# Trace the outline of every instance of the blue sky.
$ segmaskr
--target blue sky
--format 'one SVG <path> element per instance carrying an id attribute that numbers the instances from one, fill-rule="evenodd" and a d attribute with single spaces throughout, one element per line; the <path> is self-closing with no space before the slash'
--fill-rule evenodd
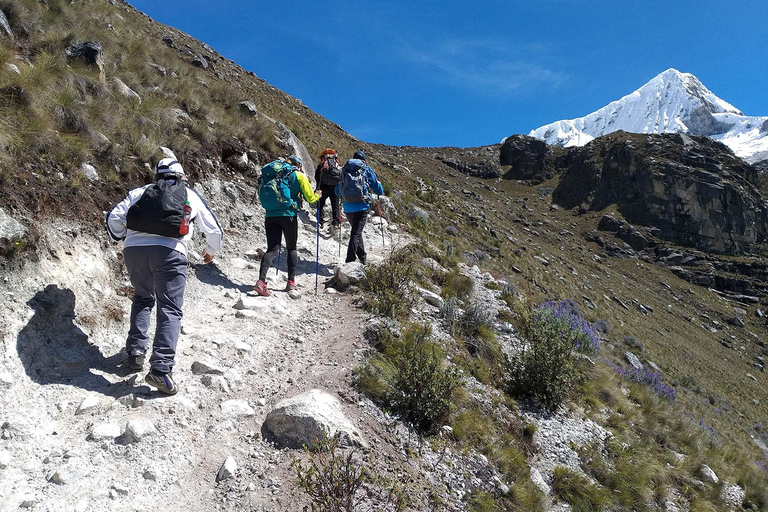
<path id="1" fill-rule="evenodd" d="M 510 134 L 523 133 L 557 120 L 581 117 L 629 93 L 670 67 L 696 75 L 711 91 L 749 115 L 768 115 L 768 2 L 764 0 L 646 0 L 561 0 L 519 1 L 395 0 L 387 2 L 326 0 L 227 0 L 128 0 L 131 4 L 159 22 L 175 27 L 207 43 L 219 53 L 291 95 L 363 141 L 396 145 L 468 147 L 495 143 Z"/>

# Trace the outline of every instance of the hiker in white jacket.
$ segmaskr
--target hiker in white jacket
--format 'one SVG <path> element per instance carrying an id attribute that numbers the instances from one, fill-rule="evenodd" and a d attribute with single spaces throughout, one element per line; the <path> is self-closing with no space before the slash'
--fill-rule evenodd
<path id="1" fill-rule="evenodd" d="M 124 240 L 124 259 L 134 290 L 126 349 L 128 356 L 125 366 L 134 371 L 142 370 L 149 344 L 148 331 L 151 312 L 156 299 L 158 303 L 156 327 L 150 360 L 150 371 L 144 381 L 165 394 L 176 394 L 179 390 L 171 375 L 180 328 L 187 273 L 187 245 L 192 236 L 194 224 L 206 235 L 206 246 L 202 253 L 204 263 L 210 263 L 221 247 L 223 232 L 216 218 L 200 195 L 185 184 L 186 176 L 180 163 L 172 158 L 163 158 L 156 166 L 156 183 L 134 189 L 106 215 L 107 232 L 114 241 Z"/>

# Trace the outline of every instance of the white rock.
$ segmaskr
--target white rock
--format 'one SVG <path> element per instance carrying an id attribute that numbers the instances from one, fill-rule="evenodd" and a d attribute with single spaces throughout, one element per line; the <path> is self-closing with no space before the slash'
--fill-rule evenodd
<path id="1" fill-rule="evenodd" d="M 98 181 L 99 179 L 98 173 L 93 165 L 87 163 L 83 163 L 79 169 L 79 173 L 86 178 L 91 181 Z"/>
<path id="2" fill-rule="evenodd" d="M 237 302 L 234 307 L 237 310 L 260 310 L 269 307 L 269 303 L 260 296 L 242 295 Z"/>
<path id="3" fill-rule="evenodd" d="M 703 481 L 707 483 L 717 484 L 719 481 L 719 479 L 713 470 L 707 465 L 702 465 L 700 469 L 700 475 Z"/>
<path id="4" fill-rule="evenodd" d="M 6 63 L 5 68 L 6 66 L 6 70 L 12 73 L 19 74 L 21 74 L 19 67 L 12 63 Z"/>
<path id="5" fill-rule="evenodd" d="M 301 293 L 297 290 L 290 290 L 288 293 L 288 295 L 291 299 L 296 300 L 300 299 L 301 297 Z"/>
<path id="6" fill-rule="evenodd" d="M 247 319 L 251 319 L 258 318 L 259 314 L 255 311 L 251 310 L 240 310 L 236 312 L 235 316 L 236 318 Z"/>
<path id="7" fill-rule="evenodd" d="M 643 365 L 640 361 L 638 357 L 634 354 L 630 352 L 626 352 L 625 357 L 631 366 L 635 369 L 639 370 L 643 369 Z"/>
<path id="8" fill-rule="evenodd" d="M 91 431 L 89 439 L 95 441 L 107 439 L 114 439 L 118 437 L 122 434 L 120 425 L 116 423 L 106 422 L 95 425 Z"/>
<path id="9" fill-rule="evenodd" d="M 133 101 L 138 101 L 136 102 L 141 103 L 141 98 L 138 93 L 134 91 L 118 78 L 112 78 L 118 92 L 125 97 Z"/>
<path id="10" fill-rule="evenodd" d="M 132 441 L 139 441 L 156 433 L 156 429 L 153 422 L 149 419 L 145 418 L 133 418 L 128 421 L 125 428 L 125 436 Z"/>
<path id="11" fill-rule="evenodd" d="M 233 457 L 229 456 L 228 457 L 220 468 L 218 472 L 216 480 L 217 482 L 225 480 L 234 477 L 237 470 L 237 466 L 236 462 Z"/>
<path id="12" fill-rule="evenodd" d="M 77 410 L 76 409 L 75 415 L 79 415 L 85 413 L 94 409 L 98 407 L 100 403 L 100 399 L 98 395 L 92 393 L 87 395 L 85 399 L 81 403 Z"/>
<path id="13" fill-rule="evenodd" d="M 0 450 L 0 469 L 4 469 L 8 467 L 12 461 L 12 457 L 10 453 L 6 450 Z"/>
<path id="14" fill-rule="evenodd" d="M 361 263 L 356 261 L 354 262 L 350 262 L 336 268 L 335 273 L 336 279 L 342 286 L 346 286 L 356 284 L 365 278 L 365 266 Z"/>
<path id="15" fill-rule="evenodd" d="M 442 307 L 444 301 L 439 295 L 435 293 L 425 289 L 417 287 L 417 291 L 419 294 L 427 303 L 437 307 Z"/>
<path id="16" fill-rule="evenodd" d="M 347 419 L 342 410 L 341 403 L 333 394 L 317 389 L 313 389 L 299 395 L 281 400 L 267 416 L 264 423 L 265 428 L 279 445 L 295 448 L 300 448 L 305 445 L 309 447 L 316 446 L 317 440 L 342 434 L 342 442 L 345 437 L 351 442 L 366 448 L 367 444 L 358 429 Z"/>
<path id="17" fill-rule="evenodd" d="M 530 467 L 530 477 L 533 484 L 545 495 L 549 495 L 551 491 L 550 487 L 545 481 L 540 472 L 534 467 Z"/>
<path id="18" fill-rule="evenodd" d="M 255 412 L 253 408 L 249 406 L 247 402 L 243 400 L 234 399 L 223 402 L 220 407 L 223 415 L 228 418 L 237 420 L 238 418 L 254 416 Z"/>
<path id="19" fill-rule="evenodd" d="M 242 341 L 238 341 L 234 343 L 234 348 L 240 352 L 244 352 L 248 353 L 252 352 L 253 348 L 251 345 L 245 342 Z"/>

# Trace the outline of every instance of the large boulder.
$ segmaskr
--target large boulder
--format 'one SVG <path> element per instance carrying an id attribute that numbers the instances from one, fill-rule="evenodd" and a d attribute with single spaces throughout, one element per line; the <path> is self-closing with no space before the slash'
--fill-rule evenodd
<path id="1" fill-rule="evenodd" d="M 569 163 L 553 196 L 554 202 L 567 208 L 579 207 L 583 210 L 601 211 L 611 205 L 617 205 L 619 212 L 632 224 L 653 227 L 656 236 L 674 243 L 714 253 L 740 253 L 764 241 L 768 233 L 768 204 L 757 191 L 758 174 L 756 169 L 735 156 L 727 147 L 706 137 L 695 137 L 679 134 L 646 135 L 617 132 L 594 140 L 578 150 Z"/>
<path id="2" fill-rule="evenodd" d="M 68 59 L 73 60 L 81 59 L 86 64 L 97 68 L 99 73 L 99 77 L 102 83 L 106 82 L 105 61 L 101 44 L 95 41 L 89 41 L 76 44 L 70 46 L 65 49 L 65 53 Z"/>
<path id="3" fill-rule="evenodd" d="M 293 448 L 300 448 L 304 446 L 314 449 L 322 439 L 337 437 L 342 444 L 354 444 L 360 446 L 368 446 L 359 431 L 347 418 L 344 414 L 340 402 L 334 395 L 318 389 L 313 389 L 299 395 L 280 401 L 272 411 L 267 415 L 262 428 L 263 435 L 278 445 Z"/>

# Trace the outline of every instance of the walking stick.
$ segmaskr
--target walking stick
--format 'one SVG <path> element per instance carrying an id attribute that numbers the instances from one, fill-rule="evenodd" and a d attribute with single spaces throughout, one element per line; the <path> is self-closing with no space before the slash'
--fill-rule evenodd
<path id="1" fill-rule="evenodd" d="M 382 243 L 383 247 L 385 245 L 384 224 L 384 219 L 381 212 L 380 201 L 378 198 L 377 203 L 378 211 L 380 219 L 380 226 L 382 234 Z"/>
<path id="2" fill-rule="evenodd" d="M 339 232 L 339 252 L 338 256 L 340 259 L 341 255 L 341 251 L 342 235 L 342 226 L 343 228 L 342 221 L 341 210 L 341 206 L 339 206 L 339 226 L 338 224 Z"/>
<path id="3" fill-rule="evenodd" d="M 276 263 L 276 278 L 278 275 L 279 270 L 279 266 L 281 251 L 281 244 L 278 248 L 278 257 Z"/>
<path id="4" fill-rule="evenodd" d="M 319 263 L 319 222 L 320 210 L 318 207 L 316 210 L 317 219 L 316 230 L 317 235 L 316 238 L 316 272 L 315 293 L 316 297 L 318 293 L 318 285 Z"/>

